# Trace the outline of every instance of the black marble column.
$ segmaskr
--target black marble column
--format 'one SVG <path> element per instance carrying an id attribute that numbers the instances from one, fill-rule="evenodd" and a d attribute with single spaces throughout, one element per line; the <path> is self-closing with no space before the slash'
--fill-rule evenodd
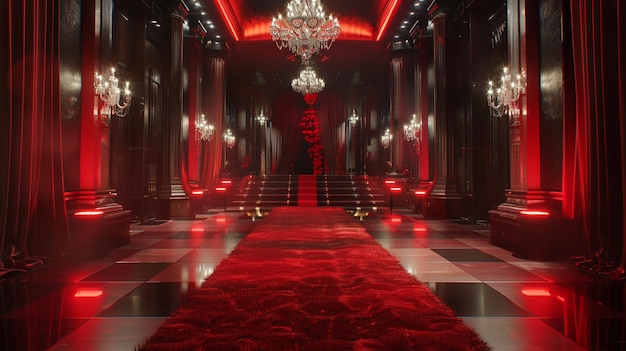
<path id="1" fill-rule="evenodd" d="M 452 71 L 450 67 L 452 51 L 452 41 L 449 37 L 450 33 L 450 12 L 445 3 L 440 4 L 436 2 L 429 7 L 429 14 L 432 20 L 433 30 L 434 76 L 434 148 L 435 156 L 434 182 L 425 199 L 424 210 L 424 216 L 432 218 L 453 218 L 459 216 L 460 197 L 458 193 L 454 169 L 453 144 L 454 140 L 451 110 L 448 105 L 453 102 L 449 95 L 452 87 L 451 80 Z"/>

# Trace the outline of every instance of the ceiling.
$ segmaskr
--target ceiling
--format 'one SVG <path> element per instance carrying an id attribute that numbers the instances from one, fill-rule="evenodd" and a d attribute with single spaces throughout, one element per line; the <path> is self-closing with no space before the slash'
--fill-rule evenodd
<path id="1" fill-rule="evenodd" d="M 421 0 L 320 0 L 325 13 L 338 19 L 341 29 L 340 35 L 329 50 L 321 50 L 319 55 L 313 57 L 312 63 L 319 77 L 325 79 L 327 89 L 339 90 L 351 87 L 372 86 L 387 89 L 389 80 L 389 57 L 388 48 L 391 42 L 401 42 L 409 39 L 409 31 L 417 22 L 426 20 L 429 1 Z M 292 79 L 297 77 L 302 67 L 298 59 L 285 49 L 279 50 L 270 38 L 269 28 L 272 18 L 285 13 L 288 0 L 186 0 L 190 11 L 189 18 L 200 20 L 206 28 L 208 45 L 217 48 L 227 48 L 227 82 L 240 88 L 289 87 Z"/>

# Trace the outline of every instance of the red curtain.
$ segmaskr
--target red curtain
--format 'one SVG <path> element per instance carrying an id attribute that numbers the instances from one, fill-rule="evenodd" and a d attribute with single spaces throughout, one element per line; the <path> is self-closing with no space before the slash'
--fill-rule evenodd
<path id="1" fill-rule="evenodd" d="M 215 132 L 211 141 L 205 141 L 203 149 L 202 172 L 202 177 L 201 184 L 206 189 L 214 189 L 218 182 L 222 159 L 223 146 L 222 137 L 224 121 L 224 112 L 225 100 L 224 96 L 225 78 L 225 60 L 220 57 L 208 57 L 204 65 L 203 93 L 202 100 L 204 104 L 203 109 L 207 123 L 215 125 Z"/>
<path id="2" fill-rule="evenodd" d="M 70 252 L 70 239 L 65 205 L 62 163 L 62 151 L 59 76 L 59 0 L 28 1 L 8 0 L 0 5 L 1 17 L 0 44 L 3 51 L 2 68 L 8 79 L 8 94 L 2 94 L 2 142 L 0 161 L 2 207 L 0 211 L 2 260 L 4 266 L 10 266 L 14 259 L 28 258 L 34 255 L 45 256 L 56 256 Z"/>
<path id="3" fill-rule="evenodd" d="M 323 91 L 319 93 L 316 105 L 316 109 L 321 129 L 320 137 L 323 148 L 323 152 L 326 163 L 325 169 L 327 174 L 345 174 L 346 147 L 345 142 L 345 133 L 344 128 L 339 128 L 347 118 L 344 101 L 334 92 Z"/>
<path id="4" fill-rule="evenodd" d="M 280 156 L 277 161 L 275 166 L 272 170 L 272 174 L 288 174 L 292 166 L 296 163 L 298 156 L 302 137 L 299 123 L 304 110 L 296 103 L 303 98 L 301 95 L 294 92 L 285 92 L 276 97 L 272 103 L 271 112 L 272 125 L 278 132 L 281 136 L 279 139 L 276 147 L 280 152 Z"/>
<path id="5" fill-rule="evenodd" d="M 625 5 L 620 1 L 582 0 L 570 0 L 574 80 L 575 128 L 574 148 L 565 148 L 564 170 L 571 169 L 573 177 L 564 176 L 564 216 L 580 221 L 584 232 L 585 256 L 589 259 L 588 264 L 596 269 L 608 266 L 613 262 L 621 262 L 617 274 L 624 274 L 625 233 L 626 203 L 626 127 L 624 77 L 625 73 L 624 64 L 624 37 Z"/>

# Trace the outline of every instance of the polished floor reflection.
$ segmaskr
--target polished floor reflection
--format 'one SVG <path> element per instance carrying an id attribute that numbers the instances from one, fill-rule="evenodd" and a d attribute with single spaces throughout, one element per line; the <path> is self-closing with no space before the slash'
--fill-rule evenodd
<path id="1" fill-rule="evenodd" d="M 157 225 L 132 225 L 131 243 L 99 257 L 78 257 L 55 263 L 0 282 L 0 350 L 132 350 L 154 332 L 216 268 L 219 264 L 262 219 L 254 221 L 239 211 L 209 212 L 194 221 L 170 221 Z M 626 350 L 626 325 L 624 315 L 625 290 L 623 284 L 600 279 L 579 271 L 569 262 L 536 262 L 513 257 L 510 252 L 489 244 L 488 227 L 443 220 L 424 220 L 418 215 L 399 210 L 391 217 L 385 214 L 371 215 L 360 222 L 377 241 L 394 256 L 407 271 L 428 287 L 496 350 Z"/>

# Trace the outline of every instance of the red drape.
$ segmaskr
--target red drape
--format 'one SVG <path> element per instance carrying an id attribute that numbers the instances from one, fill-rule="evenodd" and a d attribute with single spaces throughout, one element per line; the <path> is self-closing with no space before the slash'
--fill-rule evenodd
<path id="1" fill-rule="evenodd" d="M 272 170 L 272 174 L 289 174 L 290 166 L 295 164 L 298 157 L 301 140 L 300 119 L 302 115 L 303 108 L 298 106 L 297 99 L 302 99 L 301 95 L 293 92 L 285 92 L 276 97 L 272 103 L 271 112 L 272 125 L 278 132 L 281 136 L 277 146 L 280 151 L 280 156 L 277 161 L 275 166 Z"/>
<path id="2" fill-rule="evenodd" d="M 224 121 L 224 107 L 225 101 L 224 97 L 225 77 L 225 60 L 220 57 L 210 57 L 205 61 L 204 71 L 206 75 L 203 81 L 204 86 L 202 99 L 204 104 L 203 109 L 207 123 L 215 125 L 215 132 L 211 141 L 205 141 L 203 146 L 202 177 L 201 184 L 206 189 L 214 189 L 218 182 L 222 158 L 223 147 L 222 137 Z"/>
<path id="3" fill-rule="evenodd" d="M 8 0 L 0 5 L 1 20 L 0 41 L 3 51 L 2 68 L 8 77 L 8 94 L 2 94 L 2 144 L 0 160 L 2 207 L 0 211 L 2 262 L 5 266 L 11 265 L 13 259 L 27 258 L 33 255 L 54 256 L 69 253 L 70 241 L 64 197 L 61 126 L 59 75 L 59 0 L 28 1 Z"/>
<path id="4" fill-rule="evenodd" d="M 317 115 L 320 123 L 321 131 L 320 136 L 326 165 L 325 169 L 327 174 L 345 174 L 346 147 L 345 142 L 345 129 L 340 127 L 347 117 L 344 102 L 336 93 L 323 91 L 318 95 L 316 106 Z"/>
<path id="5" fill-rule="evenodd" d="M 624 240 L 626 212 L 626 143 L 624 73 L 624 35 L 625 7 L 622 1 L 570 0 L 575 100 L 575 145 L 565 156 L 565 165 L 573 171 L 573 177 L 564 176 L 564 215 L 582 222 L 585 240 L 585 255 L 598 266 L 605 266 L 615 262 L 622 262 L 626 251 Z M 623 275 L 623 262 L 620 268 Z"/>

